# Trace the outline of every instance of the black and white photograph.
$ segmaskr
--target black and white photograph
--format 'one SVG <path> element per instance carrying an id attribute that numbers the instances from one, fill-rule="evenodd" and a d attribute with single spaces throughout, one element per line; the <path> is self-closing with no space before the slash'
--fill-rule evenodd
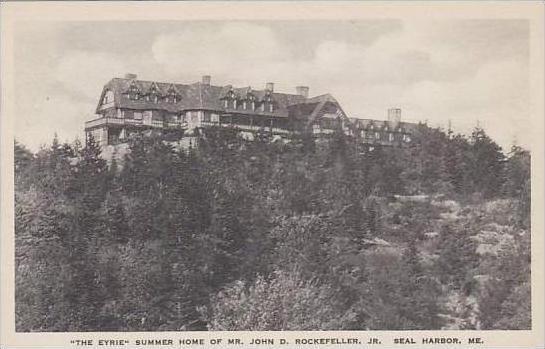
<path id="1" fill-rule="evenodd" d="M 335 19 L 169 19 L 18 20 L 13 22 L 11 56 L 13 187 L 13 325 L 16 333 L 240 331 L 486 331 L 533 330 L 533 297 L 544 297 L 532 292 L 532 176 L 536 137 L 543 137 L 543 130 L 534 122 L 530 40 L 532 36 L 530 20 L 523 18 L 419 18 L 383 15 L 375 18 Z"/>

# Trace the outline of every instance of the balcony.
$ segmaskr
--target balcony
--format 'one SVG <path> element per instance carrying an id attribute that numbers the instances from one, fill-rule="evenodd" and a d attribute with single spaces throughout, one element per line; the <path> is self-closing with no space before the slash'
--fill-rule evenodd
<path id="1" fill-rule="evenodd" d="M 146 128 L 181 128 L 186 129 L 188 125 L 184 122 L 171 122 L 156 120 L 146 120 L 130 119 L 116 118 L 107 117 L 103 117 L 92 120 L 85 122 L 85 130 L 91 129 L 96 127 L 115 126 L 130 126 Z"/>
<path id="2" fill-rule="evenodd" d="M 286 129 L 275 127 L 264 126 L 248 125 L 233 123 L 223 123 L 203 121 L 200 126 L 207 127 L 211 126 L 230 127 L 241 131 L 252 132 L 269 132 L 275 134 L 288 134 L 291 132 Z"/>

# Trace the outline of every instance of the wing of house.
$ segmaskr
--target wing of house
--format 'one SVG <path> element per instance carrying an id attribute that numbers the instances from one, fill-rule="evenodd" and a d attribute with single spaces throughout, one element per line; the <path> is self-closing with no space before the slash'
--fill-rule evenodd
<path id="1" fill-rule="evenodd" d="M 342 130 L 347 134 L 358 137 L 365 143 L 391 145 L 410 141 L 410 135 L 414 124 L 400 122 L 401 109 L 389 109 L 387 121 L 349 118 L 337 100 L 330 94 L 309 97 L 309 88 L 305 86 L 297 86 L 294 93 L 283 93 L 274 91 L 274 83 L 267 83 L 262 90 L 249 87 L 235 87 L 231 85 L 220 86 L 211 84 L 211 76 L 203 76 L 201 81 L 187 84 L 138 80 L 136 75 L 128 74 L 123 78 L 113 78 L 104 85 L 96 110 L 97 118 L 85 123 L 86 134 L 91 134 L 102 145 L 116 144 L 125 140 L 133 133 L 152 130 L 182 129 L 189 134 L 196 129 L 213 125 L 235 127 L 241 131 L 252 132 L 262 131 L 281 136 L 296 132 L 311 132 L 318 136 L 330 134 L 337 130 Z"/>

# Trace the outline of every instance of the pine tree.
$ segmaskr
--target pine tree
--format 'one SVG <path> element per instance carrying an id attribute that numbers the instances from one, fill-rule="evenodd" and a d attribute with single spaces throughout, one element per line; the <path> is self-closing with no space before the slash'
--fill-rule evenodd
<path id="1" fill-rule="evenodd" d="M 31 177 L 31 169 L 33 165 L 34 161 L 34 154 L 28 150 L 25 146 L 19 143 L 15 139 L 14 144 L 14 165 L 15 181 L 15 185 L 18 189 L 23 190 L 24 186 L 25 188 L 32 182 Z"/>
<path id="2" fill-rule="evenodd" d="M 30 165 L 33 158 L 33 154 L 23 145 L 15 140 L 14 143 L 14 161 L 15 169 L 16 173 L 21 172 Z"/>
<path id="3" fill-rule="evenodd" d="M 439 290 L 435 282 L 423 269 L 415 237 L 410 237 L 408 244 L 401 258 L 403 277 L 401 284 L 402 292 L 404 299 L 401 305 L 402 314 L 412 323 L 413 329 L 435 329 L 440 328 L 441 322 L 438 316 L 439 310 L 438 300 Z"/>
<path id="4" fill-rule="evenodd" d="M 441 246 L 440 255 L 437 264 L 438 270 L 437 270 L 439 278 L 444 284 L 451 285 L 456 289 L 461 290 L 466 286 L 466 278 L 469 272 L 477 266 L 478 258 L 476 252 L 476 247 L 474 241 L 470 238 L 469 231 L 466 227 L 452 227 L 446 224 L 441 231 Z"/>
<path id="5" fill-rule="evenodd" d="M 451 186 L 454 192 L 460 194 L 468 193 L 472 189 L 472 185 L 468 185 L 469 179 L 466 174 L 468 170 L 467 154 L 469 153 L 469 148 L 470 146 L 468 142 L 463 136 L 459 135 L 451 136 L 448 140 L 445 150 L 445 167 L 444 178 Z"/>
<path id="6" fill-rule="evenodd" d="M 485 132 L 482 128 L 476 128 L 471 135 L 471 144 L 469 164 L 469 177 L 475 186 L 474 190 L 480 192 L 486 197 L 492 197 L 497 196 L 505 181 L 504 172 L 504 167 L 505 157 L 500 146 L 495 143 Z"/>

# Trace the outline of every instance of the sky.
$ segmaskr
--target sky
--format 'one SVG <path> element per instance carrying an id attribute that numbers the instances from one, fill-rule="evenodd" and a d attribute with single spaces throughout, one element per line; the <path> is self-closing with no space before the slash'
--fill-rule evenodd
<path id="1" fill-rule="evenodd" d="M 73 22 L 67 21 L 19 22 L 15 35 L 15 70 L 16 106 L 15 138 L 36 152 L 42 144 L 49 144 L 56 132 L 61 141 L 73 141 L 76 137 L 83 138 L 84 121 L 96 118 L 95 109 L 103 87 L 111 78 L 133 73 L 146 80 L 185 83 L 200 81 L 202 75 L 211 75 L 213 84 L 263 88 L 266 82 L 274 82 L 276 91 L 294 93 L 297 85 L 310 86 L 310 96 L 331 93 L 350 117 L 385 119 L 388 107 L 402 108 L 402 121 L 427 121 L 429 125 L 447 128 L 450 121 L 454 131 L 468 134 L 478 125 L 503 147 L 508 149 L 514 142 L 528 148 L 533 128 L 530 122 L 529 59 L 529 26 L 526 20 L 460 20 L 422 21 L 377 19 L 352 21 L 145 21 Z"/>

